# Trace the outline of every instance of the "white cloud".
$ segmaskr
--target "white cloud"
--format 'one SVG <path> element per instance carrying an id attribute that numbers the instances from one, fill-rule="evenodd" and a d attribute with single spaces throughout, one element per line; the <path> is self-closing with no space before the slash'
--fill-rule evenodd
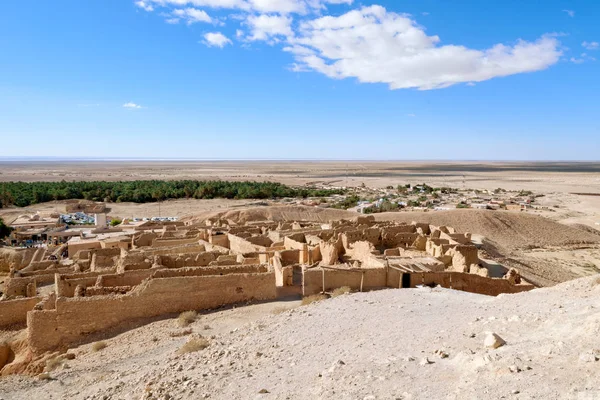
<path id="1" fill-rule="evenodd" d="M 147 1 L 141 0 L 139 0 L 135 2 L 135 4 L 136 6 L 141 8 L 148 12 L 150 12 L 154 11 L 154 7 Z"/>
<path id="2" fill-rule="evenodd" d="M 190 6 L 191 7 L 200 7 L 221 8 L 232 9 L 239 8 L 243 9 L 248 7 L 246 0 L 143 0 L 147 2 L 151 2 L 157 6 L 165 7 L 169 6 L 184 7 Z"/>
<path id="3" fill-rule="evenodd" d="M 122 107 L 129 109 L 139 109 L 143 108 L 142 106 L 132 102 L 124 103 Z"/>
<path id="4" fill-rule="evenodd" d="M 179 18 L 185 19 L 188 24 L 192 24 L 198 22 L 202 22 L 211 23 L 212 21 L 211 17 L 203 10 L 201 10 L 194 8 L 188 8 L 184 9 L 177 9 L 173 11 L 173 15 Z"/>
<path id="5" fill-rule="evenodd" d="M 139 0 L 134 3 L 164 9 L 156 12 L 172 24 L 184 21 L 188 23 L 205 22 L 224 25 L 223 21 L 233 25 L 236 37 L 245 47 L 256 41 L 264 41 L 270 45 L 281 43 L 284 50 L 293 56 L 289 70 L 318 72 L 335 79 L 355 78 L 362 82 L 387 84 L 391 89 L 414 88 L 423 90 L 445 88 L 459 83 L 472 84 L 498 77 L 542 70 L 558 62 L 563 50 L 558 40 L 559 34 L 547 34 L 534 41 L 518 40 L 511 44 L 495 44 L 486 49 L 472 49 L 461 45 L 441 44 L 439 36 L 429 35 L 410 15 L 391 12 L 378 5 L 356 8 L 341 15 L 326 15 L 328 5 L 350 5 L 353 0 Z M 232 43 L 231 39 L 219 32 L 205 33 L 203 44 L 221 48 Z M 208 7 L 229 9 L 226 16 L 212 18 L 203 10 L 195 7 Z M 582 42 L 583 47 L 597 49 L 598 42 Z M 568 55 L 571 62 L 593 59 Z M 563 10 L 573 16 L 573 10 Z"/>
<path id="6" fill-rule="evenodd" d="M 443 88 L 462 82 L 478 82 L 498 77 L 544 69 L 557 62 L 561 54 L 558 41 L 552 37 L 543 37 L 534 42 L 519 41 L 513 46 L 498 44 L 486 50 L 477 50 L 455 45 L 438 46 L 440 39 L 436 36 L 427 36 L 423 29 L 407 16 L 389 12 L 381 6 L 371 6 L 351 11 L 338 17 L 326 16 L 302 23 L 298 37 L 290 40 L 294 46 L 288 48 L 295 56 L 297 63 L 332 78 L 339 79 L 354 77 L 361 82 L 386 83 L 391 89 L 416 88 L 423 90 Z"/>
<path id="7" fill-rule="evenodd" d="M 290 37 L 294 35 L 291 26 L 292 18 L 286 16 L 261 14 L 263 15 L 256 16 L 252 15 L 248 17 L 246 24 L 250 27 L 251 35 L 248 39 L 253 41 L 258 40 L 269 40 L 279 36 L 283 36 Z"/>
<path id="8" fill-rule="evenodd" d="M 582 41 L 582 46 L 588 50 L 596 50 L 600 48 L 600 43 L 593 41 L 595 42 L 590 42 L 584 41 L 583 43 Z"/>
<path id="9" fill-rule="evenodd" d="M 585 62 L 586 61 L 596 61 L 596 58 L 589 56 L 587 53 L 583 52 L 585 53 L 581 53 L 579 57 L 572 57 L 568 60 L 571 62 L 576 64 L 580 64 Z"/>
<path id="10" fill-rule="evenodd" d="M 575 12 L 574 10 L 564 9 L 561 11 L 564 12 L 570 17 L 574 17 L 575 16 Z"/>
<path id="11" fill-rule="evenodd" d="M 261 13 L 276 13 L 287 14 L 294 13 L 305 14 L 312 10 L 319 10 L 324 8 L 328 4 L 337 5 L 344 4 L 349 5 L 353 3 L 353 0 L 138 0 L 152 7 L 150 3 L 157 7 L 204 7 L 230 9 L 237 9 L 245 11 L 255 11 Z"/>
<path id="12" fill-rule="evenodd" d="M 232 44 L 232 41 L 220 32 L 209 32 L 204 35 L 205 40 L 205 44 L 210 47 L 217 47 L 222 48 L 226 45 L 228 44 Z"/>
<path id="13" fill-rule="evenodd" d="M 405 115 L 408 117 L 416 117 L 416 114 L 412 113 L 410 113 Z"/>
<path id="14" fill-rule="evenodd" d="M 305 1 L 291 0 L 249 0 L 250 3 L 253 9 L 258 11 L 262 13 L 279 13 L 283 14 L 294 13 L 306 13 L 307 9 Z"/>

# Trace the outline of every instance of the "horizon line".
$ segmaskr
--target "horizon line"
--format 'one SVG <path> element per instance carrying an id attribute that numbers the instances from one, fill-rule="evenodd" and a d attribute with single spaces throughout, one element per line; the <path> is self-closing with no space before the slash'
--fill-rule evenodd
<path id="1" fill-rule="evenodd" d="M 356 158 L 352 159 L 332 158 L 203 158 L 181 157 L 73 157 L 51 156 L 0 156 L 0 162 L 24 162 L 31 161 L 62 162 L 87 162 L 91 161 L 100 162 L 127 161 L 162 161 L 185 162 L 196 162 L 200 161 L 219 162 L 244 161 L 257 162 L 350 162 L 460 162 L 476 162 L 499 163 L 516 163 L 520 162 L 541 163 L 599 163 L 600 159 L 596 160 L 581 159 L 577 160 L 561 159 L 366 159 Z"/>

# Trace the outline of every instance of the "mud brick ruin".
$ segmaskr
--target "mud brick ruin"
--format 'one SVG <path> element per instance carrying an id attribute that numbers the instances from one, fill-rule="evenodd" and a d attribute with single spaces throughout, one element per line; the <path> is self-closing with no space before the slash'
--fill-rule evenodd
<path id="1" fill-rule="evenodd" d="M 330 291 L 343 286 L 362 291 L 384 288 L 412 288 L 422 285 L 442 287 L 489 295 L 520 292 L 532 289 L 532 285 L 522 280 L 516 270 L 511 270 L 503 277 L 491 277 L 468 233 L 458 233 L 452 228 L 421 223 L 401 224 L 390 222 L 376 222 L 371 215 L 349 221 L 343 220 L 326 223 L 260 221 L 240 225 L 230 221 L 209 219 L 202 222 L 124 223 L 120 228 L 98 233 L 92 238 L 72 240 L 67 243 L 68 258 L 56 257 L 44 249 L 27 249 L 10 263 L 10 276 L 0 302 L 0 327 L 26 323 L 28 343 L 34 353 L 67 348 L 86 341 L 86 335 L 129 323 L 143 323 L 144 319 L 190 310 L 210 309 L 230 304 L 252 301 L 267 301 L 292 293 L 307 295 Z"/>

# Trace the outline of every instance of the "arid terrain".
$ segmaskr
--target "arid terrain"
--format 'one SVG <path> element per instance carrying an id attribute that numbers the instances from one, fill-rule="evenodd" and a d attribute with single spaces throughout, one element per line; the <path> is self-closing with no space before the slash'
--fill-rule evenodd
<path id="1" fill-rule="evenodd" d="M 547 285 L 600 272 L 600 249 L 596 243 L 600 236 L 600 163 L 586 162 L 445 162 L 299 161 L 35 161 L 0 161 L 0 181 L 123 180 L 158 179 L 241 180 L 274 181 L 292 185 L 325 184 L 334 186 L 383 188 L 389 186 L 424 183 L 433 186 L 447 186 L 457 188 L 527 190 L 543 196 L 536 198 L 536 203 L 549 209 L 523 212 L 488 212 L 480 213 L 475 210 L 464 211 L 417 213 L 400 212 L 376 216 L 380 218 L 407 221 L 418 220 L 455 226 L 463 231 L 484 235 L 491 257 L 522 269 L 537 285 Z M 265 203 L 249 200 L 214 199 L 210 200 L 179 199 L 155 203 L 110 203 L 111 215 L 123 218 L 157 216 L 187 217 L 231 209 L 237 210 Z M 22 214 L 40 211 L 64 212 L 64 202 L 50 202 L 23 208 L 0 209 L 0 216 L 8 222 Z M 328 210 L 321 218 L 324 222 L 341 216 L 336 210 Z M 547 219 L 560 224 L 548 224 Z M 301 217 L 311 220 L 311 216 Z"/>
<path id="2" fill-rule="evenodd" d="M 253 305 L 201 315 L 182 337 L 177 337 L 183 330 L 173 317 L 104 339 L 105 348 L 95 351 L 92 343 L 70 351 L 75 357 L 62 363 L 44 380 L 22 376 L 11 376 L 0 379 L 0 397 L 4 400 L 40 398 L 59 399 L 412 399 L 596 399 L 600 397 L 599 371 L 600 347 L 597 340 L 600 323 L 600 278 L 591 277 L 525 293 L 490 297 L 438 288 L 406 289 L 349 294 L 303 306 L 296 301 Z M 198 333 L 209 338 L 208 349 L 181 355 L 177 352 Z M 507 343 L 495 350 L 484 345 L 488 332 L 496 333 Z"/>
<path id="3" fill-rule="evenodd" d="M 438 226 L 452 226 L 459 232 L 469 232 L 487 263 L 517 268 L 525 280 L 541 288 L 527 292 L 493 297 L 439 288 L 391 289 L 362 293 L 344 294 L 305 305 L 296 297 L 204 311 L 184 328 L 176 314 L 132 324 L 131 328 L 95 333 L 89 341 L 69 350 L 70 358 L 60 358 L 47 374 L 36 377 L 14 375 L 0 378 L 0 400 L 32 398 L 73 399 L 315 399 L 471 399 L 494 398 L 535 399 L 600 399 L 600 347 L 597 340 L 600 327 L 600 163 L 544 163 L 306 162 L 157 162 L 0 162 L 0 181 L 13 181 L 181 179 L 265 180 L 294 185 L 327 183 L 331 186 L 382 188 L 410 183 L 463 188 L 526 190 L 539 195 L 535 203 L 547 207 L 525 211 L 500 211 L 471 209 L 387 212 L 374 215 L 377 221 L 420 222 Z M 253 221 L 316 221 L 320 223 L 357 217 L 357 212 L 251 200 L 178 200 L 142 204 L 109 203 L 110 215 L 122 218 L 164 215 L 194 224 L 209 219 L 242 224 Z M 0 209 L 0 216 L 9 222 L 21 214 L 64 210 L 65 202 L 49 202 L 22 208 Z M 484 343 L 491 331 L 507 342 L 496 349 Z M 200 337 L 208 339 L 194 352 L 180 350 Z M 0 332 L 0 342 L 16 332 Z"/>

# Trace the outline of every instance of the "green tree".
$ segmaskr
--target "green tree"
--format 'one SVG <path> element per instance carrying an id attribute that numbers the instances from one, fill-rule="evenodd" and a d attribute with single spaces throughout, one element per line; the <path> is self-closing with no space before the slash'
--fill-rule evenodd
<path id="1" fill-rule="evenodd" d="M 10 235 L 13 229 L 5 224 L 2 218 L 0 218 L 0 239 L 4 238 Z"/>

